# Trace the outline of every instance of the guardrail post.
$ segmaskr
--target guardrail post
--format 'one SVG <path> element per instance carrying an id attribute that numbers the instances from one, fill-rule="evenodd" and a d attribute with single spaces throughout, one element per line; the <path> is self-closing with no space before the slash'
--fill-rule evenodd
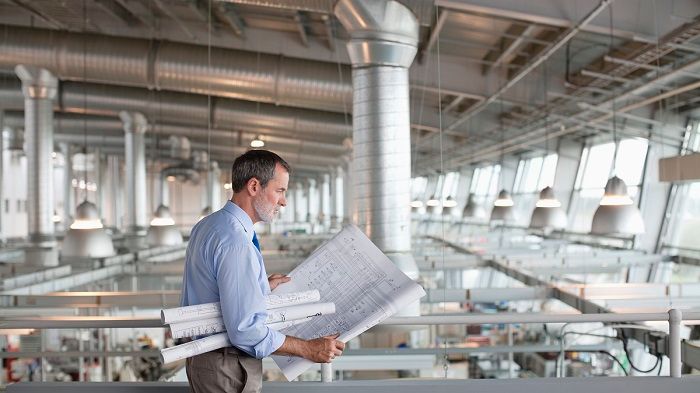
<path id="1" fill-rule="evenodd" d="M 333 381 L 333 376 L 332 363 L 322 363 L 321 366 L 321 382 L 324 383 L 328 383 Z"/>
<path id="2" fill-rule="evenodd" d="M 677 309 L 671 309 L 669 312 L 669 336 L 668 340 L 669 346 L 670 370 L 670 376 L 676 378 L 681 377 L 681 368 L 682 364 L 681 357 L 681 348 L 680 325 L 682 318 L 682 312 Z"/>

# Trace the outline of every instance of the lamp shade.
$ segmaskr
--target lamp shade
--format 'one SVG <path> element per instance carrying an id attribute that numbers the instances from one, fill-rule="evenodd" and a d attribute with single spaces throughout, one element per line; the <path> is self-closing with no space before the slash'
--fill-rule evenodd
<path id="1" fill-rule="evenodd" d="M 427 208 L 426 209 L 428 214 L 435 214 L 438 206 L 440 206 L 440 202 L 436 197 L 434 194 L 426 203 Z"/>
<path id="2" fill-rule="evenodd" d="M 61 253 L 62 257 L 77 258 L 101 258 L 115 255 L 115 250 L 111 238 L 105 231 L 101 222 L 97 208 L 94 204 L 86 200 L 76 207 L 76 219 L 71 225 L 64 238 Z"/>
<path id="3" fill-rule="evenodd" d="M 491 212 L 490 219 L 491 222 L 498 221 L 510 221 L 514 220 L 514 211 L 513 207 L 514 203 L 509 193 L 505 190 L 501 190 L 499 193 L 497 198 L 494 202 L 494 206 Z"/>
<path id="4" fill-rule="evenodd" d="M 452 215 L 453 208 L 454 209 L 457 205 L 457 201 L 450 196 L 448 196 L 446 200 L 443 203 L 443 209 L 442 213 L 444 216 L 448 216 Z"/>
<path id="5" fill-rule="evenodd" d="M 557 199 L 552 188 L 550 187 L 545 187 L 540 193 L 538 202 L 537 202 L 532 214 L 529 227 L 535 229 L 543 229 L 547 228 L 552 229 L 562 229 L 566 228 L 567 222 L 566 212 L 561 208 L 561 204 Z"/>
<path id="6" fill-rule="evenodd" d="M 175 227 L 174 222 L 168 207 L 163 204 L 159 205 L 154 214 L 154 217 L 151 222 L 146 237 L 146 242 L 151 246 L 171 246 L 181 244 L 183 241 L 180 231 Z"/>
<path id="7" fill-rule="evenodd" d="M 623 180 L 616 176 L 614 176 L 607 181 L 604 195 L 593 217 L 591 228 L 591 234 L 605 235 L 622 234 L 620 235 L 639 234 L 644 233 L 645 229 L 644 223 L 639 210 L 627 193 L 627 187 Z"/>

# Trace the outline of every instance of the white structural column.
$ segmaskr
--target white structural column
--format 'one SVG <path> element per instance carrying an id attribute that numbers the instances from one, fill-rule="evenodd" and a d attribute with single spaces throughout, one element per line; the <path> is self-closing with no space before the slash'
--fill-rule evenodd
<path id="1" fill-rule="evenodd" d="M 125 153 L 126 175 L 127 207 L 127 231 L 133 234 L 144 235 L 146 230 L 148 216 L 146 198 L 147 191 L 146 176 L 145 141 L 145 133 L 148 127 L 147 121 L 144 115 L 138 112 L 133 112 L 121 111 L 120 116 L 123 123 L 125 134 Z"/>
<path id="2" fill-rule="evenodd" d="M 121 228 L 122 224 L 121 220 L 122 218 L 123 191 L 120 180 L 122 178 L 121 174 L 120 159 L 117 155 L 110 155 L 107 157 L 109 177 L 109 193 L 111 197 L 110 202 L 110 217 L 111 225 L 115 228 Z"/>
<path id="3" fill-rule="evenodd" d="M 107 157 L 99 150 L 96 151 L 97 175 L 97 179 L 96 183 L 97 187 L 97 197 L 98 209 L 100 213 L 100 217 L 105 223 L 106 216 L 107 202 L 106 181 L 109 177 L 108 172 L 109 168 L 108 167 Z"/>
<path id="4" fill-rule="evenodd" d="M 331 168 L 329 186 L 329 224 L 331 229 L 336 228 L 338 221 L 337 209 L 338 203 L 338 189 L 337 185 L 338 177 L 338 168 L 335 167 Z"/>
<path id="5" fill-rule="evenodd" d="M 72 212 L 75 207 L 74 192 L 72 184 L 73 174 L 73 158 L 71 145 L 67 143 L 60 143 L 60 149 L 64 159 L 64 173 L 63 196 L 63 227 L 67 230 L 71 223 Z"/>
<path id="6" fill-rule="evenodd" d="M 384 253 L 404 272 L 413 279 L 418 279 L 418 269 L 411 252 L 410 184 L 411 178 L 409 87 L 409 69 L 417 51 L 419 27 L 418 20 L 409 8 L 396 1 L 358 0 L 340 0 L 335 6 L 334 13 L 351 37 L 346 46 L 352 63 L 353 99 L 353 157 L 352 164 L 353 188 L 356 204 L 357 224 Z M 404 312 L 415 315 L 420 311 L 417 302 Z"/>
<path id="7" fill-rule="evenodd" d="M 54 199 L 52 175 L 53 171 L 52 153 L 53 149 L 53 100 L 57 93 L 58 81 L 48 70 L 30 66 L 18 65 L 15 69 L 17 76 L 21 79 L 25 108 L 25 131 L 27 166 L 27 182 L 28 186 L 27 199 L 29 241 L 33 246 L 26 252 L 27 258 L 27 263 L 43 266 L 54 266 L 58 264 L 58 254 L 54 234 L 53 214 L 54 208 Z"/>
<path id="8" fill-rule="evenodd" d="M 166 176 L 162 172 L 159 177 L 159 181 L 160 187 L 159 191 L 160 193 L 160 203 L 165 206 L 170 206 L 170 188 L 169 183 Z"/>
<path id="9" fill-rule="evenodd" d="M 207 205 L 211 210 L 213 212 L 218 210 L 222 207 L 221 204 L 221 197 L 220 182 L 219 180 L 221 172 L 218 165 L 218 162 L 211 160 L 207 177 Z"/>
<path id="10" fill-rule="evenodd" d="M 313 199 L 314 189 L 316 186 L 316 180 L 310 178 L 305 181 L 307 185 L 306 190 L 307 199 L 306 200 L 307 204 L 306 217 L 306 221 L 313 225 L 317 221 L 313 214 Z M 312 231 L 313 233 L 313 228 Z"/>
<path id="11" fill-rule="evenodd" d="M 319 185 L 318 189 L 319 195 L 319 222 L 323 227 L 325 231 L 329 228 L 330 220 L 330 211 L 329 207 L 330 191 L 330 174 L 323 174 L 318 178 Z"/>
<path id="12" fill-rule="evenodd" d="M 342 169 L 343 177 L 342 176 L 343 184 L 343 224 L 353 224 L 357 222 L 354 216 L 354 207 L 355 203 L 353 189 L 353 166 L 351 157 L 346 157 L 345 164 Z"/>

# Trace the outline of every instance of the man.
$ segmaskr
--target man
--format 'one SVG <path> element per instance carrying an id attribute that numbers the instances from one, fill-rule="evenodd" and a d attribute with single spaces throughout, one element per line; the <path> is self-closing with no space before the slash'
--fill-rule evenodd
<path id="1" fill-rule="evenodd" d="M 181 306 L 215 302 L 220 302 L 223 318 L 232 347 L 206 353 L 187 359 L 186 370 L 192 392 L 260 392 L 262 385 L 262 358 L 275 354 L 300 356 L 318 363 L 328 363 L 341 354 L 345 344 L 337 340 L 337 335 L 305 340 L 285 335 L 266 327 L 265 295 L 281 283 L 288 282 L 290 278 L 280 274 L 267 276 L 253 224 L 260 221 L 271 222 L 278 213 L 280 206 L 286 206 L 285 192 L 288 186 L 290 167 L 280 156 L 266 150 L 251 150 L 237 158 L 232 167 L 232 199 L 220 210 L 202 219 L 192 230 L 186 254 Z"/>

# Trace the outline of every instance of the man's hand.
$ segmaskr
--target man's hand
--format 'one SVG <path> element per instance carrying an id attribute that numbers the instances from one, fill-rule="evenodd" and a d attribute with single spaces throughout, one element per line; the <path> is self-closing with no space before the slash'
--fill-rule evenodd
<path id="1" fill-rule="evenodd" d="M 307 341 L 307 352 L 303 357 L 316 363 L 330 363 L 336 356 L 340 356 L 346 344 L 337 340 L 339 334 L 322 337 Z"/>
<path id="2" fill-rule="evenodd" d="M 281 355 L 290 355 L 299 356 L 317 363 L 329 363 L 337 356 L 341 355 L 346 344 L 341 341 L 337 340 L 339 334 L 322 337 L 310 340 L 304 340 L 291 336 L 287 336 L 283 344 L 274 354 Z"/>
<path id="3" fill-rule="evenodd" d="M 291 278 L 285 275 L 281 274 L 273 274 L 268 277 L 269 287 L 270 285 L 270 290 L 274 290 L 277 286 L 283 283 L 290 282 Z"/>

